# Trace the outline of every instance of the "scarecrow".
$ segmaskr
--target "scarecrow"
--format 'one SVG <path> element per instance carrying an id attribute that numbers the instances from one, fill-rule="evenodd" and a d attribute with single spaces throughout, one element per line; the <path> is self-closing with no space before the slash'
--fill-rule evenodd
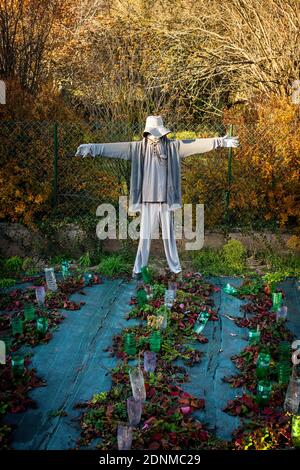
<path id="1" fill-rule="evenodd" d="M 133 271 L 133 277 L 137 277 L 141 272 L 141 267 L 147 267 L 151 241 L 156 233 L 160 224 L 165 253 L 170 271 L 177 274 L 181 272 L 181 267 L 176 244 L 174 226 L 174 210 L 182 208 L 181 191 L 181 178 L 180 163 L 182 159 L 191 155 L 205 153 L 223 147 L 238 147 L 238 137 L 221 137 L 186 140 L 171 140 L 167 136 L 171 131 L 164 126 L 161 116 L 147 116 L 146 123 L 142 140 L 134 142 L 83 144 L 78 147 L 76 156 L 85 156 L 117 158 L 131 161 L 131 169 L 129 207 L 129 213 L 141 212 L 140 238 Z"/>

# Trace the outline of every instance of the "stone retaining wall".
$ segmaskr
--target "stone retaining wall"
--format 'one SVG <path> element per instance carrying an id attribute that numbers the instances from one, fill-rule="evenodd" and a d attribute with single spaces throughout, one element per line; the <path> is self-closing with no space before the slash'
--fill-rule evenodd
<path id="1" fill-rule="evenodd" d="M 83 228 L 75 224 L 67 224 L 62 227 L 54 229 L 47 234 L 37 230 L 32 230 L 18 223 L 0 223 L 0 255 L 5 257 L 17 255 L 24 257 L 28 256 L 40 258 L 46 258 L 58 254 L 67 254 L 76 258 L 86 251 L 93 251 L 101 245 L 105 251 L 119 251 L 122 243 L 118 240 L 111 240 L 99 241 L 95 234 L 86 233 Z M 288 233 L 275 234 L 268 232 L 252 232 L 248 234 L 244 234 L 237 230 L 229 233 L 227 238 L 221 231 L 206 231 L 205 236 L 204 247 L 220 248 L 229 239 L 239 239 L 251 253 L 270 247 L 276 252 L 288 251 L 287 242 L 292 234 Z M 162 240 L 152 240 L 151 253 L 156 254 L 163 253 L 163 247 Z M 180 252 L 185 251 L 185 246 L 186 240 L 178 240 L 178 247 Z M 134 251 L 138 241 L 132 242 Z"/>

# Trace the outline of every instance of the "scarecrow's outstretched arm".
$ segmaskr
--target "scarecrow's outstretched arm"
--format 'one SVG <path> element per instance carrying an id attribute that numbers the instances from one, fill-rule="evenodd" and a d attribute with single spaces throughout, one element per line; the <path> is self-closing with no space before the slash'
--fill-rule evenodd
<path id="1" fill-rule="evenodd" d="M 239 144 L 237 137 L 228 137 L 227 135 L 223 137 L 207 138 L 203 138 L 187 140 L 179 140 L 179 154 L 182 159 L 191 155 L 192 155 L 205 153 L 218 148 L 227 147 L 237 147 Z"/>
<path id="2" fill-rule="evenodd" d="M 127 160 L 131 160 L 131 154 L 132 146 L 136 144 L 135 142 L 119 142 L 117 143 L 97 143 L 81 144 L 78 148 L 75 155 L 85 157 L 89 155 L 95 157 L 97 156 L 104 157 L 122 159 Z"/>

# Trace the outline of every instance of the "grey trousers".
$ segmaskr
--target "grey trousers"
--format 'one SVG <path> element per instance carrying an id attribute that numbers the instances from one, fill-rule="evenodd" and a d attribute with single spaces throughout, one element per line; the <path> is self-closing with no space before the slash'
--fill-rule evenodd
<path id="1" fill-rule="evenodd" d="M 150 251 L 151 239 L 159 239 L 159 225 L 161 226 L 164 248 L 166 257 L 170 271 L 176 273 L 181 272 L 181 268 L 177 249 L 174 228 L 174 216 L 173 211 L 169 211 L 166 203 L 143 203 L 141 211 L 140 238 L 137 253 L 133 270 L 134 274 L 140 273 L 142 267 L 147 266 Z"/>

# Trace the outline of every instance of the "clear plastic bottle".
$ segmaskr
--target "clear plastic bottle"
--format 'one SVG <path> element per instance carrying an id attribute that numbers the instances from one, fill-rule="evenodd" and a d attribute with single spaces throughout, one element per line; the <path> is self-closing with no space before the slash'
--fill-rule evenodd
<path id="1" fill-rule="evenodd" d="M 296 414 L 297 414 L 299 408 L 300 400 L 300 379 L 296 374 L 295 368 L 293 368 L 293 371 L 290 379 L 285 398 L 284 406 L 284 410 L 291 413 Z"/>
<path id="2" fill-rule="evenodd" d="M 129 372 L 130 382 L 131 384 L 133 397 L 137 400 L 141 400 L 143 403 L 146 399 L 146 392 L 143 373 L 140 367 L 133 367 Z"/>
<path id="3" fill-rule="evenodd" d="M 164 303 L 166 307 L 171 308 L 173 306 L 175 298 L 175 292 L 176 291 L 167 289 L 166 291 L 165 289 Z"/>
<path id="4" fill-rule="evenodd" d="M 57 286 L 55 274 L 54 269 L 53 267 L 49 268 L 45 268 L 45 276 L 46 280 L 47 288 L 52 291 L 57 291 Z"/>
<path id="5" fill-rule="evenodd" d="M 41 306 L 43 306 L 45 302 L 45 298 L 46 294 L 44 286 L 37 286 L 36 288 L 35 286 L 35 291 L 37 303 Z"/>

